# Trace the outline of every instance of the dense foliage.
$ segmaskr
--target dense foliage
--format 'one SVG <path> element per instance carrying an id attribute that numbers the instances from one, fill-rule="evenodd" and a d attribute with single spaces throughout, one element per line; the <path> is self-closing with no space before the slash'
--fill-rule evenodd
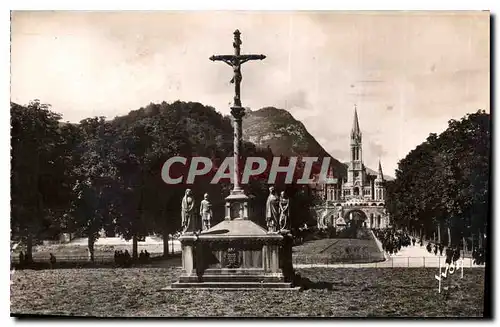
<path id="1" fill-rule="evenodd" d="M 485 240 L 477 236 L 486 234 L 488 218 L 490 214 L 489 198 L 490 160 L 490 115 L 482 111 L 467 115 L 459 121 L 451 120 L 447 129 L 439 135 L 432 134 L 421 144 L 400 161 L 396 174 L 396 180 L 387 182 L 387 209 L 397 227 L 425 234 L 429 238 L 440 235 L 441 240 L 450 245 L 459 245 L 464 238 L 471 241 L 474 234 L 476 246 Z"/>
<path id="2" fill-rule="evenodd" d="M 216 184 L 209 183 L 219 164 L 233 153 L 233 129 L 231 119 L 200 103 L 182 102 L 152 104 L 110 121 L 102 117 L 84 119 L 78 124 L 61 123 L 61 116 L 50 111 L 50 106 L 42 104 L 37 100 L 24 107 L 11 102 L 12 150 L 12 214 L 11 218 L 12 238 L 23 241 L 28 248 L 27 259 L 32 258 L 31 249 L 34 241 L 57 237 L 60 232 L 74 233 L 88 238 L 89 254 L 93 258 L 94 244 L 103 229 L 109 235 L 118 234 L 133 240 L 133 257 L 137 258 L 137 242 L 143 237 L 152 233 L 161 234 L 166 239 L 180 228 L 180 202 L 186 188 L 191 188 L 198 205 L 204 193 L 208 193 L 213 204 L 214 218 L 212 226 L 224 218 L 224 199 L 229 193 L 231 185 L 228 179 Z M 198 178 L 193 185 L 167 185 L 161 178 L 162 166 L 167 159 L 175 156 L 193 157 L 198 156 L 212 158 L 215 168 L 206 177 Z M 292 226 L 300 226 L 310 219 L 309 207 L 314 198 L 306 185 L 284 185 L 282 179 L 278 179 L 275 185 L 278 191 L 286 190 L 291 200 Z M 254 199 L 252 204 L 257 222 L 264 226 L 265 202 L 268 195 L 267 172 L 253 179 L 245 188 Z M 270 149 L 260 149 L 250 142 L 243 142 L 242 156 L 274 157 Z M 168 242 L 164 242 L 164 253 L 168 255 Z"/>

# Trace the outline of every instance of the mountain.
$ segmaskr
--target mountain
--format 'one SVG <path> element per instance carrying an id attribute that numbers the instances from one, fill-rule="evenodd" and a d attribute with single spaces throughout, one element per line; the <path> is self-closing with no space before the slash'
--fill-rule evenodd
<path id="1" fill-rule="evenodd" d="M 319 157 L 331 157 L 331 167 L 336 177 L 346 177 L 347 168 L 338 160 L 332 157 L 315 139 L 307 130 L 302 122 L 295 119 L 288 111 L 271 107 L 266 107 L 259 110 L 254 111 L 247 109 L 246 114 L 243 120 L 243 136 L 244 140 L 249 141 L 262 148 L 270 147 L 274 155 Z"/>

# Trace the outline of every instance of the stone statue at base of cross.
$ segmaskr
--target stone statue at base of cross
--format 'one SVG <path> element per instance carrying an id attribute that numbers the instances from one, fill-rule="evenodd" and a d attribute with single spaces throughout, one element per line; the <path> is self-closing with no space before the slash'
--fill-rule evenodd
<path id="1" fill-rule="evenodd" d="M 193 232 L 193 224 L 195 220 L 195 201 L 191 189 L 186 189 L 185 194 L 182 200 L 181 205 L 182 228 L 181 232 L 184 233 L 189 232 Z"/>
<path id="2" fill-rule="evenodd" d="M 207 193 L 204 193 L 204 198 L 201 202 L 200 207 L 200 214 L 202 221 L 202 230 L 204 231 L 210 229 L 210 227 L 211 219 L 213 215 L 212 210 L 212 205 L 208 199 L 209 197 Z"/>
<path id="3" fill-rule="evenodd" d="M 279 205 L 280 213 L 279 226 L 280 230 L 284 230 L 288 227 L 289 213 L 289 207 L 290 201 L 288 197 L 286 195 L 284 191 L 281 191 L 281 196 L 279 200 Z"/>
<path id="4" fill-rule="evenodd" d="M 266 220 L 268 232 L 272 233 L 278 231 L 279 217 L 279 199 L 276 194 L 274 187 L 269 187 L 269 195 L 267 199 L 266 206 Z"/>

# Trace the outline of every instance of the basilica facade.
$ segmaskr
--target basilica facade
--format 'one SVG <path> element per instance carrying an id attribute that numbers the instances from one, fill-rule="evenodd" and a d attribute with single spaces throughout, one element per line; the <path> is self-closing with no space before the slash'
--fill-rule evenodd
<path id="1" fill-rule="evenodd" d="M 321 205 L 314 208 L 317 219 L 317 226 L 320 228 L 326 228 L 331 225 L 337 229 L 341 229 L 354 221 L 358 224 L 365 227 L 378 229 L 387 227 L 389 224 L 389 218 L 385 209 L 385 194 L 384 177 L 381 164 L 379 159 L 378 171 L 372 174 L 363 163 L 362 140 L 362 135 L 359 124 L 357 111 L 355 107 L 354 114 L 354 119 L 350 137 L 350 161 L 345 163 L 347 170 L 347 178 L 337 178 L 336 184 L 325 184 L 319 185 L 316 189 L 317 195 L 323 200 Z M 328 176 L 329 178 L 336 177 L 330 169 Z"/>

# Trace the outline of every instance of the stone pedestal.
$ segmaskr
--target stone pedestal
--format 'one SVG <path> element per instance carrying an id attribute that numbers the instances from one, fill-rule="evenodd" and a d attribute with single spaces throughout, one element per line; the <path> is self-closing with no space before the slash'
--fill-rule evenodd
<path id="1" fill-rule="evenodd" d="M 241 191 L 235 191 L 233 190 L 229 196 L 225 198 L 226 202 L 225 207 L 225 220 L 242 219 L 249 219 L 249 211 L 248 204 L 249 198 Z"/>
<path id="2" fill-rule="evenodd" d="M 291 278 L 287 275 L 291 270 L 284 263 L 291 263 L 291 249 L 286 250 L 288 236 L 275 233 L 270 234 L 264 229 L 250 220 L 242 219 L 226 220 L 198 235 L 184 235 L 179 238 L 182 245 L 182 273 L 178 282 L 172 284 L 172 288 L 209 288 L 242 289 L 266 288 L 279 289 L 292 289 Z"/>
<path id="3" fill-rule="evenodd" d="M 187 234 L 181 236 L 182 240 L 181 242 L 182 258 L 182 267 L 183 275 L 188 276 L 192 276 L 196 274 L 195 265 L 195 259 L 194 261 L 195 256 L 197 236 L 193 234 Z"/>

